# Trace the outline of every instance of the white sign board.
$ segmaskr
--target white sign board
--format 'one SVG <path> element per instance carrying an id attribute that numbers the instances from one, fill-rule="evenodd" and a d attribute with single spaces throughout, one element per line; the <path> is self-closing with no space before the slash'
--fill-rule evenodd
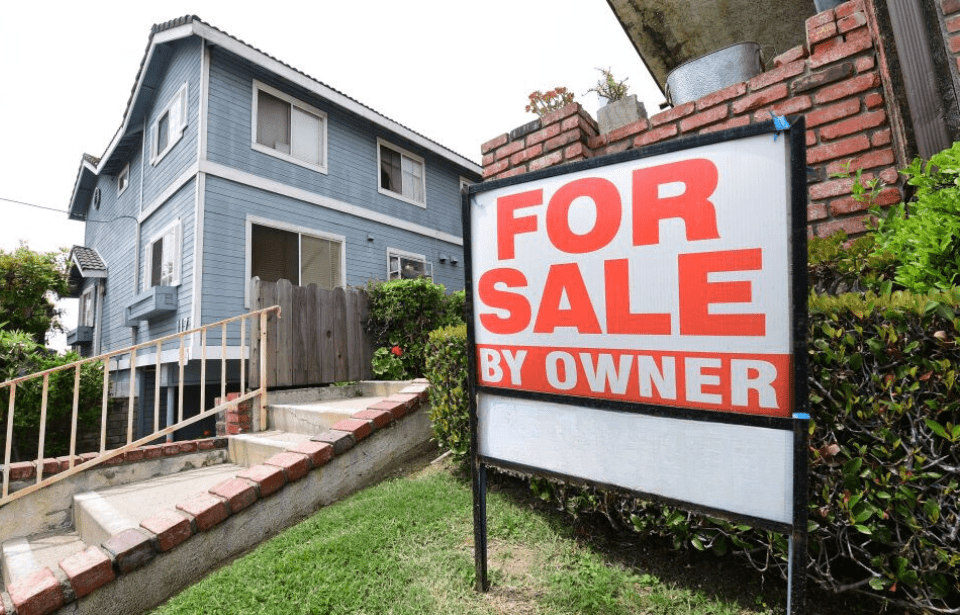
<path id="1" fill-rule="evenodd" d="M 561 173 L 477 191 L 469 200 L 469 246 L 473 341 L 476 354 L 478 453 L 485 460 L 534 468 L 744 516 L 791 524 L 793 519 L 793 431 L 748 420 L 748 416 L 789 418 L 794 410 L 793 287 L 791 274 L 791 140 L 766 133 Z"/>

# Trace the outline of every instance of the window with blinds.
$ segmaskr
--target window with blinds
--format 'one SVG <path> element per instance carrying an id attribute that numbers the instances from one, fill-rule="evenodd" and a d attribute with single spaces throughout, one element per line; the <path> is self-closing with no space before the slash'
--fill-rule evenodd
<path id="1" fill-rule="evenodd" d="M 254 81 L 253 120 L 253 140 L 251 145 L 254 149 L 321 172 L 326 172 L 326 143 L 325 128 L 326 116 L 324 112 L 264 84 Z"/>
<path id="2" fill-rule="evenodd" d="M 313 283 L 321 288 L 330 289 L 343 285 L 342 258 L 342 242 L 254 224 L 252 225 L 251 276 L 256 276 L 265 281 L 274 282 L 285 278 L 300 287 Z"/>

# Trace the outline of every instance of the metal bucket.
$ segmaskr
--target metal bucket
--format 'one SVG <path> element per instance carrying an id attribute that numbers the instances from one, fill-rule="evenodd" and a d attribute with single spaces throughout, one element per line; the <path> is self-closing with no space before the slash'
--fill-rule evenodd
<path id="1" fill-rule="evenodd" d="M 688 61 L 673 69 L 668 75 L 666 81 L 666 96 L 669 103 L 675 106 L 698 99 L 708 94 L 734 84 L 749 80 L 763 71 L 760 49 L 760 45 L 754 42 L 743 42 L 730 45 L 703 56 Z"/>

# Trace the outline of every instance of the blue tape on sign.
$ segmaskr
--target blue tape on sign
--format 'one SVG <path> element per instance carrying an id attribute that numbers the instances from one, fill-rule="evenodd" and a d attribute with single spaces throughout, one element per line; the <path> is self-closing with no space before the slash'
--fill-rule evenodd
<path id="1" fill-rule="evenodd" d="M 786 130 L 790 128 L 790 124 L 784 116 L 775 115 L 772 111 L 768 111 L 773 119 L 774 125 L 778 132 L 774 136 L 775 142 L 779 135 L 779 131 Z"/>
<path id="2" fill-rule="evenodd" d="M 809 420 L 811 416 L 807 413 L 793 413 L 793 415 L 792 415 L 794 419 L 803 420 Z"/>

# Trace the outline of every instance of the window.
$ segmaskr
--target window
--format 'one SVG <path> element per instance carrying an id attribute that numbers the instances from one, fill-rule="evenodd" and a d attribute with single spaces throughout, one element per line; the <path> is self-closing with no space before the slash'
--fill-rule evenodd
<path id="1" fill-rule="evenodd" d="M 187 124 L 187 110 L 188 84 L 184 83 L 160 114 L 151 129 L 151 164 L 156 165 L 181 138 Z"/>
<path id="2" fill-rule="evenodd" d="M 251 278 L 255 276 L 264 281 L 274 282 L 285 278 L 295 285 L 304 286 L 312 283 L 324 289 L 331 289 L 343 285 L 343 238 L 331 236 L 323 237 L 253 223 L 251 231 Z"/>
<path id="3" fill-rule="evenodd" d="M 425 207 L 424 160 L 419 157 L 378 139 L 378 160 L 380 176 L 379 187 L 379 192 Z"/>
<path id="4" fill-rule="evenodd" d="M 325 113 L 264 84 L 254 81 L 252 147 L 257 150 L 321 172 L 326 173 L 326 137 L 325 133 L 326 117 Z"/>
<path id="5" fill-rule="evenodd" d="M 180 283 L 182 228 L 181 221 L 177 220 L 158 235 L 151 239 L 147 246 L 145 260 L 144 290 L 157 286 L 175 286 Z"/>
<path id="6" fill-rule="evenodd" d="M 118 197 L 125 191 L 129 184 L 129 175 L 130 167 L 129 162 L 123 169 L 118 176 L 117 180 L 118 190 Z"/>
<path id="7" fill-rule="evenodd" d="M 401 279 L 414 279 L 422 277 L 432 279 L 433 275 L 432 263 L 428 263 L 424 255 L 415 254 L 392 249 L 388 249 L 388 280 Z"/>
<path id="8" fill-rule="evenodd" d="M 82 327 L 93 327 L 95 320 L 95 286 L 89 286 L 83 293 L 80 298 L 79 307 L 79 318 L 78 325 Z"/>

